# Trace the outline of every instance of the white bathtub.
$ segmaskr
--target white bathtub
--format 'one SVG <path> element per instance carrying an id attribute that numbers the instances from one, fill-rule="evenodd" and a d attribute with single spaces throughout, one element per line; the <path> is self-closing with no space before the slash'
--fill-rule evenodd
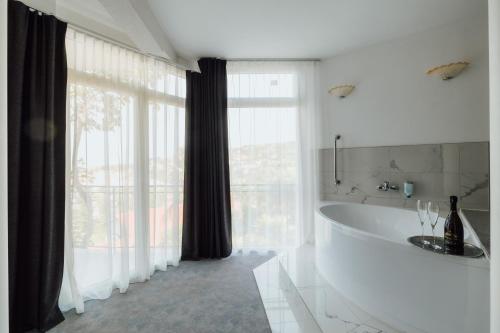
<path id="1" fill-rule="evenodd" d="M 486 258 L 472 259 L 437 254 L 425 251 L 406 242 L 408 237 L 421 234 L 421 230 L 417 213 L 409 210 L 359 204 L 339 203 L 328 203 L 322 205 L 316 212 L 315 221 L 316 261 L 318 269 L 325 279 L 340 292 L 367 312 L 405 332 L 452 333 L 489 333 L 489 262 Z M 477 245 L 477 241 L 465 226 L 466 240 Z M 442 237 L 443 220 L 439 220 L 436 229 Z M 430 227 L 425 232 L 430 235 Z"/>

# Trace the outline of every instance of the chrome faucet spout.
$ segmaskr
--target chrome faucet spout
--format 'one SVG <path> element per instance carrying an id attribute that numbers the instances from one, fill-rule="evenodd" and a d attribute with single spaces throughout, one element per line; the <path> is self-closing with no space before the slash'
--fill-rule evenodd
<path id="1" fill-rule="evenodd" d="M 384 181 L 384 182 L 376 187 L 376 189 L 380 191 L 384 191 L 386 192 L 390 190 L 395 191 L 399 191 L 399 185 L 396 184 L 392 185 L 391 185 L 389 181 Z"/>

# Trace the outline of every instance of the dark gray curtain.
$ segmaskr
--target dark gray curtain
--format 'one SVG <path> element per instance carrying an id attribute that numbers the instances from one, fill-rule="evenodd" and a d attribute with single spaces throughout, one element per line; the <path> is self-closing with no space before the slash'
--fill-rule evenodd
<path id="1" fill-rule="evenodd" d="M 221 258 L 229 256 L 232 250 L 231 231 L 231 216 L 228 149 L 227 96 L 226 60 L 204 58 L 198 62 L 202 73 L 187 71 L 186 120 L 186 140 L 185 161 L 182 254 L 182 260 L 198 260 L 202 258 Z"/>
<path id="2" fill-rule="evenodd" d="M 17 1 L 9 1 L 8 28 L 8 190 L 9 291 L 10 332 L 44 332 L 65 319 L 57 306 L 63 274 L 64 252 L 65 178 L 65 129 L 67 72 L 65 46 L 66 24 L 49 15 L 41 15 Z"/>

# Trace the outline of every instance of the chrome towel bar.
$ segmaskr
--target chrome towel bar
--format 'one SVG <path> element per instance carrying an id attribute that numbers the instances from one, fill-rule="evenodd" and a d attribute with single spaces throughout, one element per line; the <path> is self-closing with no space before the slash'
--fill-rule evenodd
<path id="1" fill-rule="evenodd" d="M 334 142 L 333 161 L 334 180 L 335 184 L 337 185 L 341 183 L 337 176 L 337 141 L 342 137 L 339 135 L 335 135 Z"/>

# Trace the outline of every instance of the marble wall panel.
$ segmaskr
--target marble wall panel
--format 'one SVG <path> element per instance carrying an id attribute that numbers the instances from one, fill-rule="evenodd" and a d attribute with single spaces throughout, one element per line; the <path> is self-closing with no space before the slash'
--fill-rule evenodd
<path id="1" fill-rule="evenodd" d="M 334 184 L 333 163 L 333 149 L 321 149 L 319 154 L 320 160 L 320 185 L 321 199 L 374 204 L 381 205 L 413 208 L 417 199 L 431 200 L 440 202 L 447 208 L 450 195 L 457 195 L 460 199 L 460 206 L 464 208 L 485 210 L 489 209 L 489 142 L 475 142 L 471 143 L 437 144 L 402 146 L 355 148 L 339 148 L 337 152 L 337 174 L 341 182 L 338 186 Z M 402 189 L 403 181 L 414 181 L 415 192 L 412 198 L 405 198 Z M 400 186 L 400 191 L 379 191 L 375 188 L 385 180 Z"/>

